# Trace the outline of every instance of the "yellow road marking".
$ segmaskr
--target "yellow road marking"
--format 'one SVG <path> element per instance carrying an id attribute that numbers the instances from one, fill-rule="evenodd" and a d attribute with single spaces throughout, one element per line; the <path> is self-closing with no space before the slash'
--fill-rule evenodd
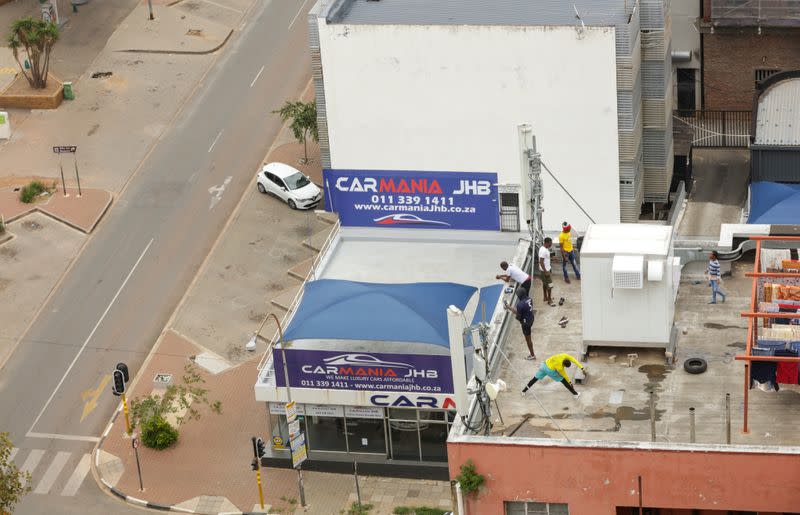
<path id="1" fill-rule="evenodd" d="M 99 386 L 95 389 L 91 389 L 84 391 L 81 395 L 81 400 L 85 403 L 83 409 L 82 415 L 80 420 L 81 422 L 96 408 L 98 399 L 101 394 L 108 384 L 111 379 L 112 375 L 106 375 L 101 378 Z"/>
<path id="2" fill-rule="evenodd" d="M 18 73 L 18 68 L 8 67 L 0 67 L 0 73 L 5 74 L 14 74 Z"/>

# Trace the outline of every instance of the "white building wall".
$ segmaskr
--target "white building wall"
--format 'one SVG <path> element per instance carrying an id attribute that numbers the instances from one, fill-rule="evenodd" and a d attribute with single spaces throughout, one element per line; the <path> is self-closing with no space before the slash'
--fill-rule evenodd
<path id="1" fill-rule="evenodd" d="M 544 162 L 597 223 L 620 222 L 617 126 L 615 37 L 613 28 L 587 28 L 581 36 L 571 27 L 350 25 L 328 24 L 321 18 L 319 28 L 332 168 L 497 172 L 500 184 L 519 184 L 521 180 L 517 124 L 531 121 Z M 544 171 L 544 229 L 556 230 L 565 219 L 582 232 L 589 221 Z"/>

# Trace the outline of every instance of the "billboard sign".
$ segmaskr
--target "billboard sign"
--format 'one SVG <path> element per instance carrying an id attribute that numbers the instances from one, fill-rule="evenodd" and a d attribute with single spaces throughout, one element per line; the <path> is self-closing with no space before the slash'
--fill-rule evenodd
<path id="1" fill-rule="evenodd" d="M 497 179 L 497 173 L 470 172 L 377 171 L 325 169 L 324 178 L 327 209 L 338 213 L 342 225 L 372 227 L 483 230 L 500 230 Z"/>
<path id="2" fill-rule="evenodd" d="M 283 354 L 285 353 L 287 364 L 290 387 L 296 388 L 361 391 L 384 394 L 395 393 L 412 393 L 426 395 L 453 394 L 453 383 L 450 357 L 445 355 L 418 355 L 290 349 L 284 351 L 273 353 L 276 373 L 276 383 L 278 387 L 286 387 L 286 377 L 283 371 Z"/>

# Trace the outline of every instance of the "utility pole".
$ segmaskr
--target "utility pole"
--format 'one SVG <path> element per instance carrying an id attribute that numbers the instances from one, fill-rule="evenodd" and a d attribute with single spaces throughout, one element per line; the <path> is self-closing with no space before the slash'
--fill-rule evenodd
<path id="1" fill-rule="evenodd" d="M 541 176 L 541 160 L 536 148 L 536 138 L 533 134 L 531 124 L 527 123 L 518 124 L 518 131 L 521 154 L 521 180 L 524 199 L 524 205 L 526 209 L 526 218 L 533 245 L 534 251 L 542 245 L 544 238 L 542 221 L 543 205 L 543 186 Z"/>

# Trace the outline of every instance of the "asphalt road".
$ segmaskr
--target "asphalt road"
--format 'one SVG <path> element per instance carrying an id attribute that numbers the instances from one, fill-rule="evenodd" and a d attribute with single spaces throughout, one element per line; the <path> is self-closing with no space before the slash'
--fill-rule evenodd
<path id="1" fill-rule="evenodd" d="M 63 495 L 71 474 L 80 469 L 118 403 L 106 378 L 120 360 L 137 372 L 245 189 L 253 186 L 254 173 L 281 126 L 273 111 L 286 99 L 296 97 L 309 79 L 310 60 L 307 47 L 305 14 L 314 2 L 276 0 L 257 4 L 243 29 L 231 40 L 197 92 L 146 160 L 0 373 L 0 430 L 8 431 L 20 450 L 17 462 L 28 462 L 34 472 L 33 483 L 41 492 L 28 495 L 16 513 L 72 512 L 108 514 L 111 505 L 116 513 L 124 508 L 106 497 L 88 477 L 71 497 Z M 98 400 L 94 410 L 85 407 L 94 397 Z"/>

